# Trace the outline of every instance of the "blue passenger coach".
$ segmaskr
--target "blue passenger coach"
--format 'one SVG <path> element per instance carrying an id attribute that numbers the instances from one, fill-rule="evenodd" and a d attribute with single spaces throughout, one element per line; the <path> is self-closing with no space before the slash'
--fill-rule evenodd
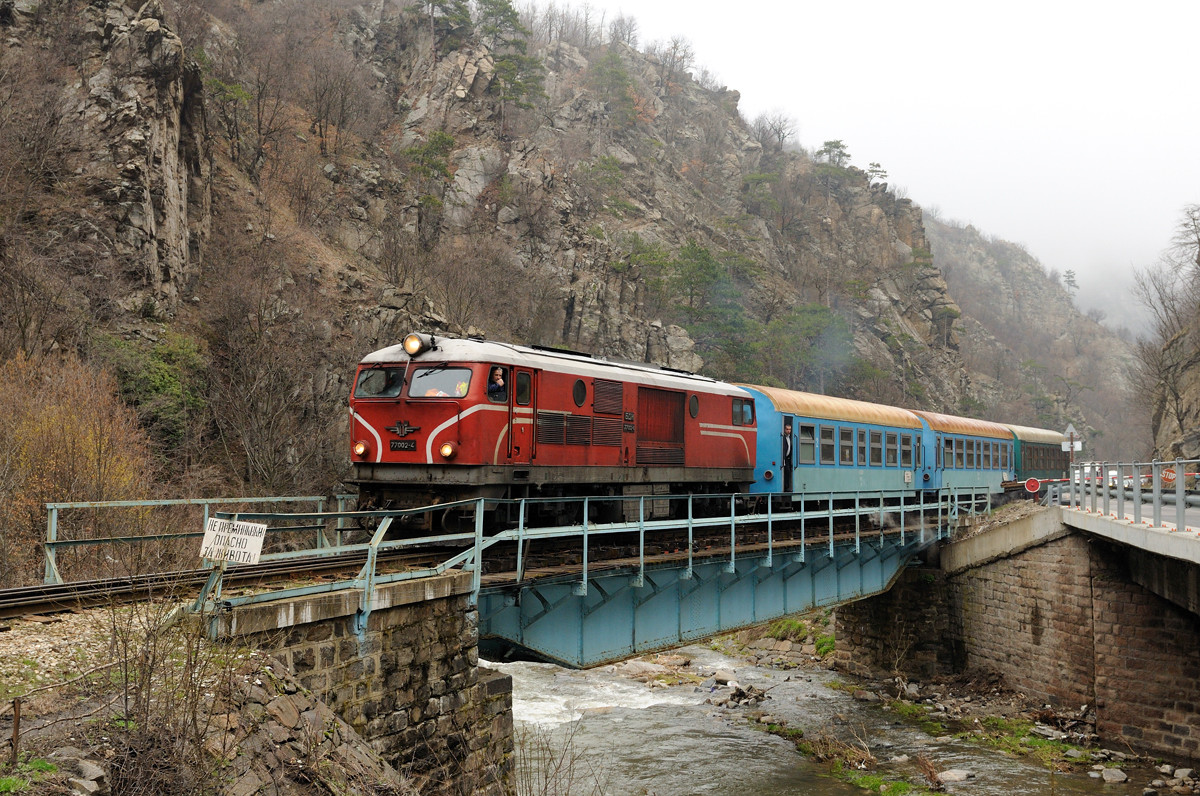
<path id="1" fill-rule="evenodd" d="M 738 384 L 755 398 L 758 428 L 755 480 L 749 491 L 757 493 L 808 494 L 831 493 L 851 494 L 861 491 L 917 489 L 927 472 L 928 462 L 921 445 L 924 424 L 912 411 L 893 407 L 776 388 Z M 786 454 L 787 446 L 784 431 L 791 426 L 791 461 Z"/>
<path id="2" fill-rule="evenodd" d="M 958 489 L 970 487 L 1000 493 L 1002 481 L 1010 480 L 1015 463 L 1013 452 L 1013 432 L 1005 426 L 992 422 L 919 410 L 913 410 L 924 423 L 924 442 L 932 467 L 926 486 L 932 489 L 947 487 Z"/>

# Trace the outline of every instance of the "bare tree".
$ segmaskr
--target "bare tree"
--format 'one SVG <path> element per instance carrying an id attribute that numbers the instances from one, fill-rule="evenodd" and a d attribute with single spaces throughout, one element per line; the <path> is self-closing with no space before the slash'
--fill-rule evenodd
<path id="1" fill-rule="evenodd" d="M 776 152 L 783 151 L 784 147 L 797 135 L 798 126 L 796 120 L 780 108 L 758 114 L 752 122 L 752 131 L 759 142 L 765 147 Z"/>
<path id="2" fill-rule="evenodd" d="M 609 35 L 610 43 L 622 42 L 631 47 L 637 47 L 639 32 L 639 23 L 634 17 L 619 13 L 609 25 Z"/>

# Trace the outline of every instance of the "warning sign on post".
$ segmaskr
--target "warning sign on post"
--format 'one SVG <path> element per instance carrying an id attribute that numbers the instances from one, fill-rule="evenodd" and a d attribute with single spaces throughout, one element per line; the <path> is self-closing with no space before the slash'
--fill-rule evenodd
<path id="1" fill-rule="evenodd" d="M 211 518 L 207 522 L 202 544 L 201 558 L 238 564 L 257 564 L 259 560 L 267 526 L 263 524 L 240 522 Z"/>

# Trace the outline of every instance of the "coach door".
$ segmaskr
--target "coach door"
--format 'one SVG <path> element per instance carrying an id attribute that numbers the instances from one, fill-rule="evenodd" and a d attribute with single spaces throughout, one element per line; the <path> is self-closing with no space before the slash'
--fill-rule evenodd
<path id="1" fill-rule="evenodd" d="M 510 411 L 509 459 L 514 464 L 530 464 L 534 455 L 535 437 L 534 422 L 536 402 L 535 400 L 536 386 L 535 372 L 529 369 L 514 367 L 512 373 L 513 390 Z"/>

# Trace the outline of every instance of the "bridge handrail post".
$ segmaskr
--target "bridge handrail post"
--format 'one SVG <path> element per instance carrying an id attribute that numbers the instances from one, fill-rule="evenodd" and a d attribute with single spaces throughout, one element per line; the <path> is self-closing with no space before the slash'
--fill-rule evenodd
<path id="1" fill-rule="evenodd" d="M 880 531 L 880 542 L 882 543 L 884 539 L 884 533 L 885 501 L 884 493 L 880 491 L 878 521 Z"/>
<path id="2" fill-rule="evenodd" d="M 1095 514 L 1098 513 L 1100 507 L 1099 498 L 1100 479 L 1098 470 L 1099 464 L 1094 462 L 1092 466 L 1091 491 L 1091 513 Z"/>
<path id="3" fill-rule="evenodd" d="M 1161 464 L 1159 460 L 1155 459 L 1152 463 L 1152 513 L 1153 527 L 1160 527 L 1162 523 L 1162 501 Z"/>
<path id="4" fill-rule="evenodd" d="M 483 528 L 485 500 L 481 498 L 476 501 L 475 511 L 474 546 L 473 560 L 474 568 L 472 575 L 472 592 L 470 604 L 474 605 L 478 604 L 479 591 L 481 587 L 483 540 Z"/>
<path id="5" fill-rule="evenodd" d="M 1071 464 L 1068 469 L 1068 490 L 1069 500 L 1068 504 L 1069 508 L 1074 509 L 1075 507 L 1075 480 L 1077 476 L 1077 465 Z"/>
<path id="6" fill-rule="evenodd" d="M 316 548 L 321 549 L 328 546 L 328 541 L 325 537 L 324 525 L 322 520 L 322 527 L 316 530 Z M 316 500 L 316 510 L 318 514 L 324 513 L 324 506 L 325 502 L 324 498 Z"/>
<path id="7" fill-rule="evenodd" d="M 343 545 L 343 539 L 345 524 L 345 517 L 339 516 L 336 522 L 335 538 L 337 546 L 340 547 Z M 338 495 L 336 499 L 339 515 L 345 511 L 346 497 L 342 495 Z"/>
<path id="8" fill-rule="evenodd" d="M 1116 465 L 1117 475 L 1116 482 L 1116 505 L 1114 511 L 1114 515 L 1120 519 L 1124 520 L 1124 504 L 1125 500 L 1124 483 L 1124 465 L 1119 462 Z"/>
<path id="9" fill-rule="evenodd" d="M 919 533 L 920 543 L 923 545 L 925 541 L 925 506 L 924 491 L 923 487 L 918 489 L 919 499 Z"/>
<path id="10" fill-rule="evenodd" d="M 586 596 L 588 583 L 588 559 L 589 537 L 588 533 L 589 507 L 589 498 L 584 496 L 583 501 L 582 536 L 583 547 L 582 556 L 582 563 L 581 580 L 574 591 L 577 596 Z"/>
<path id="11" fill-rule="evenodd" d="M 56 554 L 56 548 L 58 521 L 58 507 L 49 509 L 47 521 L 47 535 L 44 547 L 45 568 L 44 583 L 49 584 L 61 584 L 62 580 L 57 567 Z"/>
<path id="12" fill-rule="evenodd" d="M 860 494 L 857 490 L 855 496 L 855 552 L 857 555 L 860 551 Z"/>
<path id="13" fill-rule="evenodd" d="M 901 543 L 902 548 L 905 544 L 906 537 L 905 532 L 905 508 L 906 496 L 902 490 L 900 497 L 900 521 Z"/>
<path id="14" fill-rule="evenodd" d="M 526 499 L 522 498 L 519 503 L 518 516 L 517 540 L 516 577 L 518 584 L 524 580 L 524 571 L 525 567 L 524 552 L 525 540 L 524 542 Z"/>
<path id="15" fill-rule="evenodd" d="M 1103 483 L 1103 497 L 1102 504 L 1103 512 L 1106 518 L 1110 515 L 1110 490 L 1108 482 L 1109 474 L 1109 466 L 1107 462 L 1102 462 L 1100 466 L 1102 470 L 1103 476 L 1102 485 Z"/>
<path id="16" fill-rule="evenodd" d="M 833 559 L 834 555 L 834 519 L 833 496 L 832 490 L 829 494 L 828 507 L 829 537 L 829 550 L 830 558 Z M 881 540 L 883 530 L 881 522 Z M 883 499 L 881 494 L 881 504 Z"/>
<path id="17" fill-rule="evenodd" d="M 693 495 L 689 493 L 687 502 L 688 512 L 687 530 L 688 532 L 687 544 L 688 550 L 688 564 L 685 579 L 691 579 L 693 575 Z"/>
<path id="18" fill-rule="evenodd" d="M 800 555 L 799 562 L 804 564 L 806 556 L 806 514 L 804 497 L 802 494 L 800 505 L 800 519 L 801 541 Z"/>
<path id="19" fill-rule="evenodd" d="M 645 554 L 645 548 L 644 539 L 645 535 L 644 518 L 645 496 L 639 496 L 639 571 L 637 581 L 638 588 L 644 584 Z"/>
<path id="20" fill-rule="evenodd" d="M 730 560 L 728 566 L 728 571 L 731 575 L 735 572 L 736 552 L 736 493 L 730 495 Z"/>
<path id="21" fill-rule="evenodd" d="M 1132 465 L 1133 487 L 1133 498 L 1132 496 L 1133 508 L 1134 524 L 1140 525 L 1142 521 L 1142 480 L 1141 465 L 1135 463 Z"/>
<path id="22" fill-rule="evenodd" d="M 1177 531 L 1186 531 L 1186 508 L 1187 506 L 1185 484 L 1186 480 L 1186 463 L 1181 462 L 1177 457 L 1175 464 L 1176 478 L 1175 487 L 1176 497 Z"/>
<path id="23" fill-rule="evenodd" d="M 766 566 L 770 568 L 773 564 L 773 502 L 772 498 L 769 494 L 767 497 L 767 520 L 768 542 L 768 553 L 766 561 Z"/>

